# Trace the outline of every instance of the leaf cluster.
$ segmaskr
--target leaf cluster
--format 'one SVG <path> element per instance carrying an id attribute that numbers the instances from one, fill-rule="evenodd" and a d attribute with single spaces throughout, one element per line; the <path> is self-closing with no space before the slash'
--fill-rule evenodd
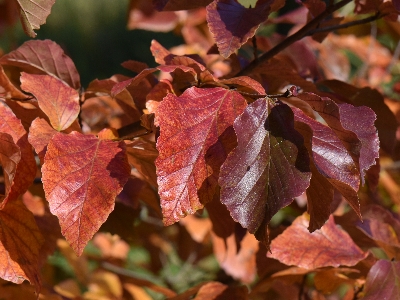
<path id="1" fill-rule="evenodd" d="M 342 70 L 335 73 L 332 62 L 322 58 L 336 55 L 337 47 L 355 47 L 342 35 L 327 36 L 329 32 L 379 20 L 389 25 L 398 20 L 400 1 L 354 1 L 354 11 L 345 18 L 336 13 L 349 5 L 349 0 L 333 1 L 305 0 L 295 11 L 272 18 L 286 4 L 281 0 L 259 0 L 249 7 L 236 0 L 195 1 L 179 0 L 154 0 L 151 6 L 147 1 L 130 1 L 130 26 L 155 30 L 173 22 L 180 24 L 186 44 L 175 51 L 170 51 L 154 40 L 149 48 L 158 66 L 151 68 L 142 62 L 126 61 L 121 65 L 136 75 L 129 77 L 117 74 L 108 79 L 95 79 L 86 87 L 81 86 L 79 73 L 73 62 L 56 43 L 49 40 L 32 40 L 0 57 L 0 222 L 0 278 L 18 284 L 28 279 L 41 299 L 79 298 L 90 299 L 144 299 L 159 295 L 173 299 L 209 299 L 322 298 L 332 293 L 345 299 L 397 298 L 400 294 L 397 284 L 399 273 L 400 222 L 397 212 L 399 186 L 387 184 L 394 175 L 381 168 L 381 160 L 391 161 L 399 158 L 398 120 L 395 115 L 382 81 L 372 86 L 373 71 L 382 70 L 378 63 L 364 66 L 371 72 L 367 78 Z M 54 1 L 41 0 L 28 4 L 21 1 L 4 3 L 18 9 L 26 32 L 31 36 L 45 20 Z M 76 277 L 53 283 L 54 291 L 42 289 L 42 275 L 47 282 L 55 280 L 39 271 L 49 260 Z M 294 32 L 288 37 L 256 34 L 257 30 L 281 23 L 293 23 Z M 144 263 L 128 255 L 135 249 L 146 249 Z M 212 252 L 224 273 L 218 275 L 212 262 Z M 392 76 L 393 58 L 386 65 L 386 74 Z M 378 193 L 383 184 L 389 195 L 386 200 Z M 12 296 L 17 294 L 4 283 L 1 288 Z M 141 262 L 150 272 L 138 273 Z M 30 293 L 26 285 L 19 293 Z"/>

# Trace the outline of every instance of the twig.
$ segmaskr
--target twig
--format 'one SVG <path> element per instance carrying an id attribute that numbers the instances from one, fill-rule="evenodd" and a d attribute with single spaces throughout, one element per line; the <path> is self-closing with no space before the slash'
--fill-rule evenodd
<path id="1" fill-rule="evenodd" d="M 320 22 L 335 11 L 341 8 L 353 0 L 342 0 L 337 3 L 333 5 L 328 6 L 325 11 L 324 11 L 302 27 L 299 31 L 288 37 L 283 41 L 259 57 L 257 61 L 253 61 L 243 69 L 234 76 L 244 76 L 250 74 L 258 65 L 263 63 L 267 61 L 291 45 L 295 42 L 301 39 L 306 36 L 309 31 L 314 29 Z"/>
<path id="2" fill-rule="evenodd" d="M 330 26 L 319 28 L 314 29 L 309 31 L 307 35 L 310 36 L 317 33 L 334 31 L 340 29 L 346 28 L 358 25 L 369 23 L 373 21 L 377 20 L 385 16 L 386 15 L 383 15 L 378 12 L 374 15 L 363 19 L 353 21 L 342 24 L 331 26 Z"/>

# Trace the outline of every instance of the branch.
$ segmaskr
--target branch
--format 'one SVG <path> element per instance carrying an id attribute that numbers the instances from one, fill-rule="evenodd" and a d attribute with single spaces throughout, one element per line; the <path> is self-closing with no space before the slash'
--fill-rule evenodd
<path id="1" fill-rule="evenodd" d="M 387 15 L 385 14 L 380 14 L 379 12 L 374 15 L 363 19 L 353 21 L 342 24 L 331 26 L 330 26 L 319 28 L 314 29 L 309 31 L 307 35 L 310 36 L 317 33 L 334 31 L 335 30 L 346 28 L 358 25 L 369 23 L 373 21 L 377 20 Z"/>
<path id="2" fill-rule="evenodd" d="M 259 57 L 257 61 L 254 60 L 248 65 L 238 73 L 234 77 L 247 75 L 253 71 L 258 65 L 264 63 L 282 51 L 295 42 L 301 39 L 305 36 L 307 36 L 308 32 L 318 26 L 318 24 L 335 11 L 339 9 L 347 4 L 353 0 L 342 0 L 337 3 L 333 5 L 328 6 L 325 11 L 324 11 L 302 27 L 299 31 L 288 37 L 283 41 Z"/>

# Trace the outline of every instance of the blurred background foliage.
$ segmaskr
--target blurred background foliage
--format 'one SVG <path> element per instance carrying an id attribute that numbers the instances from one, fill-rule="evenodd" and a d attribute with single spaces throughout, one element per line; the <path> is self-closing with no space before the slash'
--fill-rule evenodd
<path id="1" fill-rule="evenodd" d="M 51 39 L 61 46 L 67 55 L 71 57 L 80 73 L 82 85 L 86 87 L 90 81 L 96 78 L 101 79 L 108 78 L 116 73 L 131 75 L 128 71 L 120 66 L 122 62 L 131 59 L 145 62 L 151 66 L 156 65 L 149 49 L 151 40 L 155 39 L 167 48 L 183 43 L 182 37 L 171 32 L 167 33 L 162 33 L 139 30 L 128 30 L 126 25 L 129 4 L 129 0 L 119 0 L 115 1 L 103 0 L 87 0 L 83 1 L 69 0 L 57 0 L 53 6 L 51 12 L 44 25 L 37 32 L 37 39 Z M 7 53 L 21 45 L 25 41 L 30 39 L 23 31 L 19 20 L 15 25 L 6 29 L 0 36 L 0 47 L 3 52 Z"/>

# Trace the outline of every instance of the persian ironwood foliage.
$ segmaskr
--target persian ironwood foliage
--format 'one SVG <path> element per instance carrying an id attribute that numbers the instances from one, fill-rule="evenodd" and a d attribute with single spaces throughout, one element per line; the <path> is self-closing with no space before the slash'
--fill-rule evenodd
<path id="1" fill-rule="evenodd" d="M 352 1 L 303 1 L 296 10 L 276 17 L 270 13 L 278 11 L 286 4 L 281 0 L 239 1 L 235 0 L 194 1 L 184 0 L 131 0 L 130 9 L 148 17 L 130 21 L 142 28 L 159 28 L 159 22 L 177 23 L 187 44 L 172 52 L 154 40 L 149 47 L 157 66 L 131 60 L 121 64 L 136 76 L 115 75 L 108 79 L 95 79 L 86 87 L 81 87 L 80 76 L 74 63 L 55 42 L 48 40 L 30 40 L 0 59 L 0 278 L 19 284 L 27 279 L 42 299 L 78 298 L 91 299 L 151 299 L 144 287 L 169 299 L 290 299 L 300 297 L 324 299 L 324 295 L 345 293 L 345 299 L 376 299 L 377 294 L 392 300 L 399 298 L 400 218 L 397 214 L 400 188 L 381 164 L 399 157 L 399 117 L 392 114 L 396 107 L 389 99 L 396 91 L 392 69 L 400 64 L 395 56 L 385 64 L 365 64 L 352 81 L 345 69 L 337 74 L 336 60 L 322 61 L 320 57 L 339 56 L 338 47 L 352 47 L 329 36 L 329 32 L 382 19 L 386 27 L 398 19 L 399 1 L 368 0 L 353 2 L 354 12 L 343 17 L 348 10 L 337 12 Z M 18 1 L 12 5 L 6 0 L 0 6 L 19 10 L 25 31 L 32 37 L 46 18 L 55 0 Z M 76 277 L 56 282 L 52 291 L 42 288 L 41 268 L 57 247 L 56 255 L 67 261 Z M 139 245 L 147 252 L 146 266 L 152 274 L 160 273 L 163 279 L 137 273 L 129 252 Z M 213 252 L 226 277 L 215 274 L 205 276 L 200 262 Z M 294 24 L 291 36 L 264 35 L 256 30 L 281 23 Z M 370 89 L 376 72 L 393 77 L 391 94 L 386 93 L 389 83 L 381 81 Z M 12 297 L 22 297 L 29 287 L 21 288 L 20 294 L 1 284 L 0 289 Z M 381 184 L 391 197 L 385 202 L 377 191 Z M 354 85 L 340 81 L 347 76 Z M 88 261 L 96 263 L 94 272 Z"/>

